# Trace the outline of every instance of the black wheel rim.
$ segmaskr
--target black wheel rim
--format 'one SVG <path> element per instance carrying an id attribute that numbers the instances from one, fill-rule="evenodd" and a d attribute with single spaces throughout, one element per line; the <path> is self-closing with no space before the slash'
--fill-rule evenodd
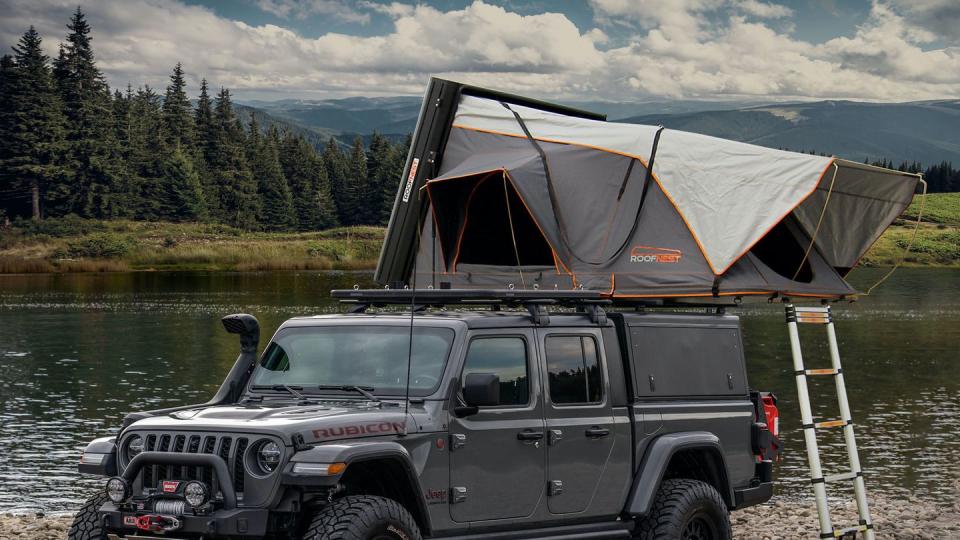
<path id="1" fill-rule="evenodd" d="M 715 540 L 717 537 L 711 522 L 707 517 L 701 514 L 695 515 L 685 524 L 681 533 L 682 540 Z"/>

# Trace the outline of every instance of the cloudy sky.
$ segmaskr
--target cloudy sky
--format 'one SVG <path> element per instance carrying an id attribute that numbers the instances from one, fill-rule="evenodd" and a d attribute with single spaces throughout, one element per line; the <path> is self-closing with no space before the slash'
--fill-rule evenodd
<path id="1" fill-rule="evenodd" d="M 240 99 L 322 98 L 356 95 L 419 95 L 431 74 L 546 98 L 627 101 L 671 99 L 741 100 L 767 101 L 834 98 L 880 101 L 902 101 L 960 97 L 960 0 L 428 0 L 421 3 L 329 0 L 0 0 L 0 44 L 9 48 L 32 23 L 40 31 L 51 54 L 65 34 L 65 24 L 79 1 L 93 27 L 96 57 L 112 86 L 148 84 L 162 88 L 172 65 L 181 60 L 195 89 L 201 76 L 232 89 Z"/>

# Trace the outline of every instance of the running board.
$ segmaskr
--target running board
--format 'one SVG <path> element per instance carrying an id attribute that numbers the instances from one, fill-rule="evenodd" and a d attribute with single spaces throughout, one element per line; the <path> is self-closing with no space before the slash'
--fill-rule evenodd
<path id="1" fill-rule="evenodd" d="M 631 539 L 632 522 L 616 521 L 589 524 L 567 525 L 534 529 L 476 533 L 462 536 L 440 537 L 461 540 L 544 540 L 609 539 Z"/>

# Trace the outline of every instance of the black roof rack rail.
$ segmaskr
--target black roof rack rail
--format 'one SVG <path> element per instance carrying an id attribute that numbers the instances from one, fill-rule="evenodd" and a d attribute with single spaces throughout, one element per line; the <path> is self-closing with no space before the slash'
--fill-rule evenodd
<path id="1" fill-rule="evenodd" d="M 571 306 L 590 304 L 612 304 L 610 299 L 595 291 L 573 290 L 556 290 L 464 289 L 415 289 L 331 289 L 331 296 L 343 303 L 359 303 L 373 305 L 401 305 L 415 303 L 419 305 L 437 306 L 458 304 L 463 305 L 473 304 L 480 305 L 503 304 L 507 305 L 544 304 Z"/>
<path id="2" fill-rule="evenodd" d="M 706 297 L 688 298 L 684 297 L 642 298 L 612 298 L 601 292 L 585 290 L 527 289 L 416 289 L 403 288 L 365 289 L 331 289 L 331 296 L 343 303 L 363 306 L 416 305 L 416 311 L 428 307 L 440 307 L 448 305 L 458 305 L 519 306 L 529 304 L 554 305 L 562 307 L 579 307 L 593 305 L 626 308 L 715 308 L 740 306 L 744 300 L 739 297 Z"/>
<path id="3" fill-rule="evenodd" d="M 346 304 L 351 304 L 350 313 L 363 313 L 369 306 L 412 305 L 414 311 L 421 311 L 427 306 L 439 307 L 450 305 L 487 305 L 499 310 L 502 305 L 517 307 L 524 307 L 530 314 L 535 325 L 549 325 L 549 315 L 545 306 L 573 307 L 588 316 L 592 322 L 602 325 L 606 323 L 606 315 L 602 306 L 613 304 L 610 299 L 595 291 L 571 290 L 521 290 L 444 289 L 342 289 L 331 291 L 331 296 Z"/>

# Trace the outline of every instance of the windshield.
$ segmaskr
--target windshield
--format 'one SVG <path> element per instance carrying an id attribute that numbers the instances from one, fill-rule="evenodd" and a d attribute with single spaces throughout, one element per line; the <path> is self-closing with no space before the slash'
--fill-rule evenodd
<path id="1" fill-rule="evenodd" d="M 319 391 L 318 386 L 341 386 L 354 385 L 368 388 L 377 395 L 404 395 L 410 332 L 410 327 L 392 326 L 365 326 L 334 326 L 293 328 L 282 331 L 267 348 L 252 378 L 252 386 L 290 385 L 302 388 L 304 393 Z M 426 396 L 438 387 L 455 334 L 453 330 L 448 328 L 416 327 L 413 332 L 413 342 L 410 372 L 410 395 Z"/>

